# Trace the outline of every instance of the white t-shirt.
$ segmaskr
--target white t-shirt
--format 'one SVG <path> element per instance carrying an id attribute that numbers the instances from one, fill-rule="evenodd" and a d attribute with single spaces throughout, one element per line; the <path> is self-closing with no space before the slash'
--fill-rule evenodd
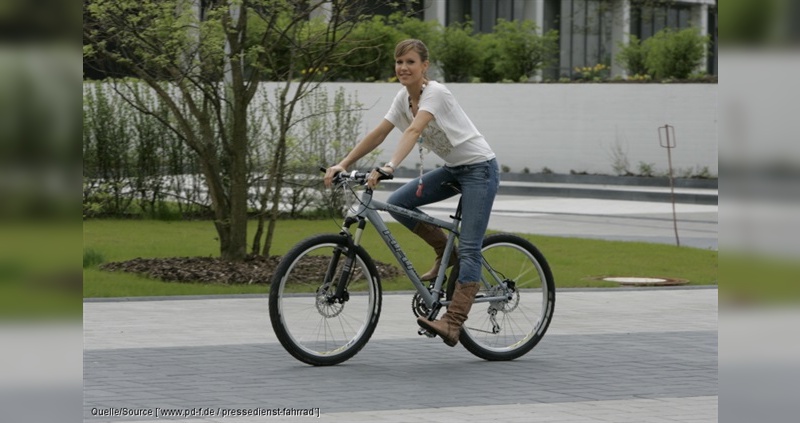
<path id="1" fill-rule="evenodd" d="M 422 146 L 434 152 L 445 161 L 448 166 L 457 166 L 481 162 L 495 158 L 495 154 L 486 141 L 459 105 L 453 95 L 444 85 L 434 81 L 429 81 L 423 90 L 420 101 L 419 110 L 424 110 L 432 114 L 434 118 L 422 132 Z M 407 90 L 403 86 L 396 96 L 385 118 L 389 122 L 402 131 L 406 130 L 414 119 L 409 104 L 409 98 Z"/>

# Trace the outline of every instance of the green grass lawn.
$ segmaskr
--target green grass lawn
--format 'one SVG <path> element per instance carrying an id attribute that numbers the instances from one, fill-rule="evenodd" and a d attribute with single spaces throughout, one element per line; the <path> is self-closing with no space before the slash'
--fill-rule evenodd
<path id="1" fill-rule="evenodd" d="M 160 281 L 125 273 L 100 271 L 96 262 L 121 261 L 136 258 L 219 256 L 218 244 L 212 223 L 207 221 L 99 220 L 84 221 L 84 257 L 93 257 L 95 263 L 84 267 L 84 298 L 100 297 L 267 293 L 269 288 L 265 285 L 192 284 Z M 717 284 L 717 251 L 706 250 L 657 244 L 521 235 L 534 243 L 545 255 L 554 274 L 557 288 L 572 287 L 613 287 L 619 285 L 611 282 L 599 282 L 593 279 L 606 276 L 639 276 L 686 279 L 696 285 Z M 339 232 L 338 224 L 331 220 L 307 221 L 279 221 L 271 255 L 282 255 L 299 241 L 314 234 Z M 427 271 L 433 260 L 432 250 L 413 234 L 398 224 L 389 224 L 390 228 L 419 272 Z M 364 235 L 362 243 L 373 259 L 394 264 L 392 255 L 371 226 Z M 407 290 L 414 288 L 406 278 L 382 281 L 384 290 Z M 251 222 L 249 241 L 255 228 L 255 222 Z"/>
<path id="2" fill-rule="evenodd" d="M 7 319 L 73 319 L 81 317 L 81 274 L 75 264 L 80 257 L 81 227 L 78 222 L 47 221 L 43 220 L 13 221 L 0 221 L 0 321 Z"/>

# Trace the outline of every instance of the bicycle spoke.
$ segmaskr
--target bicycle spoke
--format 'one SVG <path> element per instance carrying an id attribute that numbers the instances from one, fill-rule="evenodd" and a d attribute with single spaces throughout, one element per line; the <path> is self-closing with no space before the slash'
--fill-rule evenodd
<path id="1" fill-rule="evenodd" d="M 483 252 L 485 267 L 482 278 L 490 286 L 480 291 L 484 296 L 493 297 L 511 295 L 511 299 L 491 301 L 487 307 L 474 307 L 468 318 L 466 329 L 462 335 L 462 342 L 471 352 L 485 359 L 513 359 L 533 348 L 544 333 L 552 315 L 552 304 L 554 300 L 554 289 L 547 265 L 543 258 L 530 243 L 516 236 L 505 234 L 489 236 L 485 241 Z"/>
<path id="2" fill-rule="evenodd" d="M 284 347 L 297 358 L 310 364 L 335 364 L 345 360 L 356 353 L 370 337 L 377 323 L 377 313 L 380 309 L 380 289 L 375 268 L 370 259 L 357 254 L 353 263 L 353 280 L 340 299 L 337 295 L 337 286 L 340 282 L 348 251 L 341 236 L 324 235 L 307 240 L 288 253 L 279 267 L 285 274 L 280 276 L 277 270 L 270 296 L 270 316 L 279 339 Z"/>

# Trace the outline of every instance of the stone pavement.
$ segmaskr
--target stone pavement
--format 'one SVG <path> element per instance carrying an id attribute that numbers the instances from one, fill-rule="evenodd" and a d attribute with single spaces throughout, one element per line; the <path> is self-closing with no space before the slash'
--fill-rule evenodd
<path id="1" fill-rule="evenodd" d="M 574 289 L 558 291 L 554 319 L 543 341 L 527 355 L 512 362 L 488 362 L 477 358 L 461 347 L 449 348 L 439 340 L 417 336 L 408 293 L 385 294 L 380 323 L 370 342 L 358 355 L 342 365 L 322 368 L 302 364 L 286 353 L 274 337 L 268 318 L 267 299 L 262 296 L 187 299 L 86 301 L 84 307 L 84 417 L 87 422 L 152 422 L 170 419 L 191 422 L 242 422 L 297 421 L 313 418 L 334 422 L 430 422 L 494 420 L 512 422 L 717 422 L 717 288 Z M 314 416 L 265 416 L 224 417 L 208 415 L 224 409 L 263 414 L 293 409 L 295 414 L 307 411 Z M 128 412 L 155 413 L 158 408 L 159 416 L 109 417 L 100 414 Z M 168 417 L 163 414 L 171 409 L 186 411 L 189 417 Z"/>
<path id="2" fill-rule="evenodd" d="M 304 365 L 285 352 L 274 336 L 268 317 L 267 299 L 262 296 L 203 298 L 84 301 L 84 417 L 86 422 L 153 422 L 173 419 L 188 422 L 235 422 L 300 421 L 308 417 L 272 415 L 221 417 L 222 409 L 253 413 L 308 412 L 330 422 L 462 422 L 494 420 L 514 422 L 717 422 L 717 291 L 716 287 L 558 290 L 554 318 L 547 335 L 533 351 L 513 362 L 485 362 L 461 347 L 449 348 L 437 339 L 420 338 L 410 307 L 411 293 L 385 294 L 380 323 L 370 342 L 356 357 L 341 365 L 322 369 Z M 552 235 L 667 243 L 675 243 L 670 204 L 654 202 L 498 195 L 489 229 Z M 678 224 L 682 245 L 717 250 L 717 205 L 677 204 Z M 424 208 L 427 212 L 444 218 L 456 208 L 454 199 Z M 152 416 L 103 416 L 134 411 Z M 176 410 L 188 416 L 164 416 L 165 412 Z M 375 198 L 385 199 L 388 193 L 379 191 Z"/>

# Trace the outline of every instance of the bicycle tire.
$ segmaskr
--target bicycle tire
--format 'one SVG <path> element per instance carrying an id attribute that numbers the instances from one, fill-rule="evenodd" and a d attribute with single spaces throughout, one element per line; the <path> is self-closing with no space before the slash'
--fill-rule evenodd
<path id="1" fill-rule="evenodd" d="M 362 247 L 356 247 L 353 271 L 346 286 L 349 298 L 341 303 L 328 301 L 326 294 L 334 292 L 349 250 L 347 239 L 341 235 L 325 234 L 313 236 L 300 242 L 283 257 L 272 278 L 269 299 L 269 310 L 272 327 L 282 346 L 294 357 L 302 362 L 317 366 L 327 366 L 341 363 L 351 358 L 361 350 L 373 334 L 379 319 L 382 301 L 380 278 L 374 262 Z M 333 272 L 328 270 L 336 255 L 337 250 L 341 252 Z M 334 275 L 330 284 L 325 286 L 326 273 Z"/>
<path id="2" fill-rule="evenodd" d="M 495 282 L 488 269 L 492 269 L 500 277 L 514 282 L 512 300 L 488 303 L 474 303 L 460 336 L 461 344 L 475 356 L 491 361 L 503 361 L 515 359 L 527 353 L 537 345 L 547 331 L 553 315 L 555 303 L 555 285 L 551 270 L 543 254 L 528 240 L 512 234 L 493 234 L 484 239 L 482 250 L 484 260 L 483 281 L 490 281 L 488 290 L 484 283 L 476 297 L 502 292 L 504 288 Z M 496 313 L 492 322 L 492 309 Z"/>

